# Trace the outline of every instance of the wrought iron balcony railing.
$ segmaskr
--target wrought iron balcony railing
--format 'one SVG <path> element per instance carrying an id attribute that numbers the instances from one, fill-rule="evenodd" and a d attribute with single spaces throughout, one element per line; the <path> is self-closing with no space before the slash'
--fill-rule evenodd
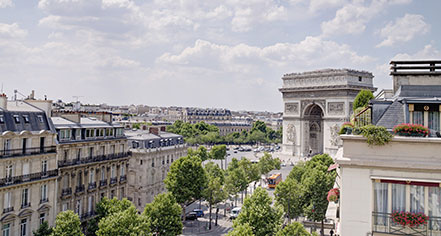
<path id="1" fill-rule="evenodd" d="M 4 208 L 3 210 L 3 214 L 8 213 L 14 211 L 14 207 L 7 207 L 9 208 Z"/>
<path id="2" fill-rule="evenodd" d="M 66 188 L 62 189 L 61 196 L 64 197 L 62 196 L 67 196 L 72 194 L 72 188 L 68 187 L 70 188 Z"/>
<path id="3" fill-rule="evenodd" d="M 27 208 L 31 206 L 31 203 L 29 202 L 25 203 L 22 203 L 21 208 L 22 209 Z"/>
<path id="4" fill-rule="evenodd" d="M 107 186 L 107 180 L 100 180 L 100 186 L 99 184 L 100 187 Z"/>
<path id="5" fill-rule="evenodd" d="M 118 181 L 117 177 L 112 177 L 110 180 L 110 184 L 112 185 L 117 183 Z"/>
<path id="6" fill-rule="evenodd" d="M 28 148 L 22 149 L 24 148 L 16 149 L 4 149 L 0 151 L 0 158 L 18 157 L 21 156 L 35 155 L 51 153 L 56 153 L 56 146 L 48 146 L 46 147 L 40 147 Z"/>
<path id="7" fill-rule="evenodd" d="M 47 197 L 43 199 L 40 199 L 40 204 L 45 203 L 49 201 Z"/>
<path id="8" fill-rule="evenodd" d="M 86 187 L 82 184 L 83 185 L 76 186 L 75 193 L 79 193 L 84 192 L 85 188 Z"/>
<path id="9" fill-rule="evenodd" d="M 58 170 L 51 170 L 49 171 L 41 172 L 23 175 L 3 178 L 0 179 L 0 187 L 1 187 L 29 182 L 48 178 L 55 177 L 58 175 Z"/>
<path id="10" fill-rule="evenodd" d="M 115 154 L 101 155 L 77 159 L 67 160 L 59 160 L 58 163 L 58 167 L 65 167 L 69 166 L 85 164 L 110 160 L 123 158 L 127 157 L 131 155 L 131 151 L 127 152 L 119 153 Z"/>
<path id="11" fill-rule="evenodd" d="M 373 212 L 372 215 L 373 225 L 372 229 L 373 233 L 381 233 L 397 235 L 406 235 L 411 236 L 415 235 L 415 236 L 419 235 L 424 236 L 435 236 L 441 235 L 441 217 L 429 216 L 427 224 L 423 224 L 418 226 L 412 227 L 407 227 L 394 223 L 390 213 Z"/>
<path id="12" fill-rule="evenodd" d="M 88 190 L 91 190 L 96 189 L 96 182 L 92 182 L 94 183 L 89 183 L 88 188 Z"/>
<path id="13" fill-rule="evenodd" d="M 126 182 L 127 181 L 127 177 L 125 174 L 124 176 L 120 176 L 120 182 Z"/>

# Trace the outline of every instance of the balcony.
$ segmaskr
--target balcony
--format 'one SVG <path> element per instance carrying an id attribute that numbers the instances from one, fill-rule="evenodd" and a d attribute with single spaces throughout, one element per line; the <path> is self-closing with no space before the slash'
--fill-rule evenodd
<path id="1" fill-rule="evenodd" d="M 96 182 L 92 182 L 94 183 L 89 183 L 88 188 L 88 190 L 92 190 L 96 189 Z"/>
<path id="2" fill-rule="evenodd" d="M 29 202 L 25 203 L 22 203 L 21 208 L 22 209 L 27 208 L 31 206 L 31 203 Z"/>
<path id="3" fill-rule="evenodd" d="M 61 195 L 62 197 L 71 195 L 72 193 L 72 188 L 68 187 L 70 188 L 66 188 L 62 189 Z"/>
<path id="4" fill-rule="evenodd" d="M 426 225 L 421 225 L 414 227 L 405 227 L 401 225 L 394 223 L 391 217 L 391 213 L 386 213 L 372 212 L 373 221 L 373 225 L 372 232 L 374 233 L 378 233 L 396 235 L 409 235 L 407 236 L 416 235 L 425 235 L 430 236 L 441 235 L 441 217 L 437 217 L 429 216 L 429 219 Z"/>
<path id="5" fill-rule="evenodd" d="M 18 184 L 34 181 L 39 180 L 40 180 L 58 176 L 58 170 L 51 170 L 49 171 L 41 172 L 24 175 L 18 176 L 9 177 L 0 179 L 0 187 L 3 187 Z"/>
<path id="6" fill-rule="evenodd" d="M 81 193 L 85 191 L 85 186 L 83 185 L 78 185 L 80 186 L 76 186 L 75 193 Z"/>
<path id="7" fill-rule="evenodd" d="M 9 208 L 4 208 L 3 210 L 3 214 L 8 213 L 14 211 L 14 207 L 7 207 Z"/>
<path id="8" fill-rule="evenodd" d="M 35 155 L 51 153 L 56 153 L 56 146 L 46 146 L 48 147 L 44 147 L 28 148 L 23 150 L 22 148 L 18 149 L 1 150 L 0 153 L 0 158 L 18 157 L 21 156 Z"/>
<path id="9" fill-rule="evenodd" d="M 40 199 L 40 204 L 41 204 L 45 203 L 49 201 L 47 197 L 43 199 Z"/>
<path id="10" fill-rule="evenodd" d="M 125 174 L 124 176 L 120 176 L 120 182 L 122 183 L 127 181 L 127 177 Z"/>
<path id="11" fill-rule="evenodd" d="M 78 165 L 92 163 L 110 160 L 125 158 L 130 156 L 132 152 L 125 152 L 121 153 L 104 155 L 101 155 L 83 158 L 79 159 L 67 160 L 62 160 L 58 161 L 58 167 L 64 167 Z"/>
<path id="12" fill-rule="evenodd" d="M 112 177 L 110 180 L 110 184 L 113 185 L 117 183 L 118 181 L 117 182 L 117 177 Z"/>
<path id="13" fill-rule="evenodd" d="M 107 180 L 100 180 L 100 186 L 99 184 L 100 187 L 107 186 Z"/>

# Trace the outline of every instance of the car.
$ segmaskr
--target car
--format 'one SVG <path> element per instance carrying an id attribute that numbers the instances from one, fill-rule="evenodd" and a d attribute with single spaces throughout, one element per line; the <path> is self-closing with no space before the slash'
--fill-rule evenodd
<path id="1" fill-rule="evenodd" d="M 235 150 L 234 153 L 237 153 L 237 150 Z"/>
<path id="2" fill-rule="evenodd" d="M 199 217 L 197 217 L 197 213 L 195 212 L 189 212 L 186 216 L 186 220 L 195 220 Z"/>
<path id="3" fill-rule="evenodd" d="M 204 213 L 202 209 L 193 209 L 193 212 L 196 212 L 198 218 L 199 217 L 203 217 L 204 215 Z"/>
<path id="4" fill-rule="evenodd" d="M 241 211 L 241 207 L 235 207 L 237 208 L 233 208 L 230 214 L 230 219 L 234 219 L 237 218 Z"/>

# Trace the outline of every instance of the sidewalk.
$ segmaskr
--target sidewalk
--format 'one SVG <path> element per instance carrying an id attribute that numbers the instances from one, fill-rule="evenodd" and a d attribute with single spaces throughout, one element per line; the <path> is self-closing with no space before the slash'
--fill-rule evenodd
<path id="1" fill-rule="evenodd" d="M 218 226 L 215 226 L 215 214 L 212 214 L 212 226 L 211 230 L 208 230 L 209 221 L 208 217 L 208 213 L 203 217 L 197 219 L 199 220 L 191 221 L 185 221 L 184 223 L 183 234 L 181 235 L 213 235 L 217 236 L 226 235 L 231 229 L 232 231 L 232 223 L 228 218 L 223 216 L 223 214 L 219 214 L 218 222 Z"/>

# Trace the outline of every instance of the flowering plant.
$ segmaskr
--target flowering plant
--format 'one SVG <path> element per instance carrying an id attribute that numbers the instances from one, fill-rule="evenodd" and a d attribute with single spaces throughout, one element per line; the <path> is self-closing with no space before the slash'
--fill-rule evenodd
<path id="1" fill-rule="evenodd" d="M 424 137 L 428 135 L 429 133 L 429 129 L 426 127 L 420 124 L 411 124 L 401 123 L 403 124 L 396 125 L 393 129 L 394 133 L 400 136 L 419 136 Z"/>
<path id="2" fill-rule="evenodd" d="M 334 188 L 332 189 L 328 192 L 327 199 L 330 202 L 337 202 L 339 198 L 339 190 L 338 188 Z"/>
<path id="3" fill-rule="evenodd" d="M 402 211 L 404 212 L 393 212 L 391 216 L 394 223 L 399 224 L 403 226 L 408 226 L 413 227 L 425 224 L 427 224 L 428 218 L 424 213 L 416 213 L 406 212 Z"/>
<path id="4" fill-rule="evenodd" d="M 344 122 L 346 123 L 343 123 L 338 134 L 345 134 L 348 132 L 348 128 L 351 132 L 353 128 L 354 127 L 352 123 L 348 122 Z"/>

